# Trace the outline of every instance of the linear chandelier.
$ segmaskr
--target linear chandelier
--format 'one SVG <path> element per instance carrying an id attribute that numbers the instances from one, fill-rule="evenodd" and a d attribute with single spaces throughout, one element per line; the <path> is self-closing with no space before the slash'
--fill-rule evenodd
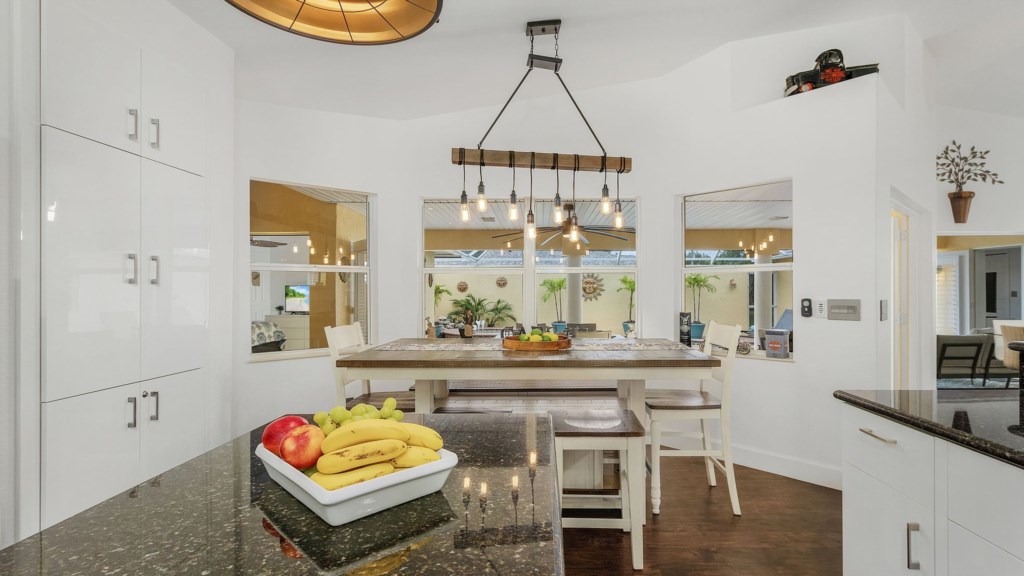
<path id="1" fill-rule="evenodd" d="M 553 217 L 555 223 L 565 229 L 565 236 L 575 242 L 579 235 L 579 226 L 575 198 L 575 173 L 583 171 L 604 173 L 604 184 L 601 190 L 601 213 L 608 214 L 614 212 L 614 228 L 623 229 L 623 217 L 618 187 L 619 175 L 632 170 L 632 159 L 628 157 L 609 157 L 603 145 L 559 73 L 562 61 L 558 54 L 558 43 L 561 20 L 527 22 L 526 34 L 530 41 L 530 51 L 527 61 L 528 69 L 486 131 L 475 149 L 451 148 L 451 162 L 463 167 L 463 188 L 460 199 L 460 216 L 463 223 L 470 220 L 469 198 L 466 189 L 466 166 L 479 166 L 479 183 L 477 188 L 476 207 L 479 212 L 486 212 L 488 205 L 482 171 L 482 167 L 507 167 L 513 170 L 513 184 L 510 196 L 509 221 L 518 220 L 519 209 L 515 188 L 515 168 L 530 168 L 530 192 L 527 216 L 527 236 L 536 238 L 536 223 L 533 208 L 533 170 L 538 167 L 556 170 L 556 188 Z M 601 156 L 483 149 L 484 142 L 534 68 L 550 70 L 554 73 L 602 152 Z M 562 207 L 559 172 L 570 168 L 573 173 L 573 202 Z M 554 35 L 554 57 L 534 54 L 534 38 L 545 35 Z M 616 171 L 616 198 L 613 206 L 607 183 L 607 173 L 610 169 Z"/>

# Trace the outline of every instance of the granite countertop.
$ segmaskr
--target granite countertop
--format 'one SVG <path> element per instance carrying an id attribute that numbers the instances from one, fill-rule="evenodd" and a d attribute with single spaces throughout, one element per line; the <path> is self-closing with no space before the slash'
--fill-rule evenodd
<path id="1" fill-rule="evenodd" d="M 991 389 L 987 390 L 952 390 L 895 392 L 886 390 L 838 390 L 833 395 L 843 401 L 1000 460 L 1024 468 L 1024 402 L 1018 389 Z"/>
<path id="2" fill-rule="evenodd" d="M 358 576 L 385 574 L 559 575 L 564 573 L 557 511 L 550 418 L 543 414 L 464 414 L 456 415 L 409 415 L 408 419 L 437 429 L 445 440 L 445 448 L 457 454 L 460 460 L 441 491 L 337 528 L 328 525 L 269 478 L 260 460 L 252 456 L 263 429 L 256 429 L 0 552 L 0 574 L 15 576 L 44 574 L 77 575 L 111 574 L 282 575 L 331 574 Z M 530 451 L 537 451 L 538 463 L 531 496 L 528 463 Z M 481 481 L 487 481 L 489 498 L 484 517 L 477 495 Z M 517 507 L 512 506 L 512 474 L 518 474 L 521 493 Z M 463 505 L 463 479 L 469 476 L 473 485 L 469 504 Z"/>

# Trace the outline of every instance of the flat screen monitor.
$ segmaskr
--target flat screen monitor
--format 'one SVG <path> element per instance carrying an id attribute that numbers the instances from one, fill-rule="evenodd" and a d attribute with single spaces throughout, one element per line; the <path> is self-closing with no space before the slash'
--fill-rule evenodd
<path id="1" fill-rule="evenodd" d="M 286 285 L 285 290 L 285 312 L 296 312 L 307 313 L 310 311 L 309 290 L 309 285 Z"/>

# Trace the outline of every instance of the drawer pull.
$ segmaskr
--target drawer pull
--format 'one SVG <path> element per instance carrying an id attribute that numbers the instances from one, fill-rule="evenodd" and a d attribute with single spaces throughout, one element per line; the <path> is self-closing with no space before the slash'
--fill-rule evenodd
<path id="1" fill-rule="evenodd" d="M 907 554 L 907 570 L 921 570 L 920 562 L 912 559 L 912 532 L 920 532 L 920 524 L 915 522 L 906 523 Z"/>
<path id="2" fill-rule="evenodd" d="M 897 440 L 893 439 L 888 439 L 878 435 L 874 433 L 873 429 L 865 428 L 859 428 L 859 431 L 886 444 L 891 445 L 897 445 Z"/>

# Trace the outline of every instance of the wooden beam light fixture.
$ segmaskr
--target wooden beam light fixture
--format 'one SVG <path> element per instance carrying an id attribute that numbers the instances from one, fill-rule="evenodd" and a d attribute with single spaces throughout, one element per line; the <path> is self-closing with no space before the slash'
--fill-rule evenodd
<path id="1" fill-rule="evenodd" d="M 563 216 L 558 178 L 560 170 L 572 170 L 575 193 L 575 173 L 580 171 L 604 173 L 605 179 L 601 192 L 601 213 L 610 214 L 613 208 L 607 183 L 607 171 L 615 170 L 617 187 L 614 208 L 614 218 L 617 229 L 623 227 L 623 219 L 618 192 L 619 175 L 632 171 L 632 159 L 624 156 L 609 156 L 600 140 L 560 75 L 561 60 L 558 56 L 558 37 L 562 24 L 559 19 L 526 23 L 526 34 L 530 40 L 530 51 L 527 62 L 528 69 L 490 125 L 475 149 L 451 148 L 451 162 L 463 167 L 463 190 L 461 198 L 463 221 L 468 221 L 468 200 L 465 190 L 465 176 L 466 166 L 478 166 L 480 170 L 480 181 L 478 186 L 477 205 L 479 211 L 484 212 L 488 207 L 482 173 L 482 167 L 506 167 L 513 170 L 513 187 L 511 195 L 510 220 L 517 220 L 518 210 L 514 180 L 515 168 L 528 168 L 531 172 L 531 193 L 527 216 L 528 236 L 534 237 L 531 227 L 534 223 L 532 192 L 532 171 L 536 168 L 548 168 L 556 171 L 555 222 L 560 224 Z M 602 155 L 585 155 L 544 152 L 484 149 L 484 142 L 527 78 L 535 67 L 552 71 L 555 75 L 601 150 Z M 534 38 L 541 35 L 554 35 L 555 57 L 534 55 Z"/>

